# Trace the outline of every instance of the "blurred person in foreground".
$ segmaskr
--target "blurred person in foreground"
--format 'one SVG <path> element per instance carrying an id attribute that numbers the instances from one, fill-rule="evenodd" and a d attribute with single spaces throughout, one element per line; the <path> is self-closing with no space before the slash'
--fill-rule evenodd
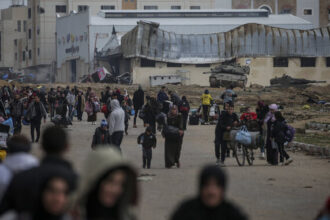
<path id="1" fill-rule="evenodd" d="M 69 186 L 70 184 L 70 177 L 69 173 L 63 172 L 60 170 L 53 170 L 51 174 L 41 182 L 40 186 L 40 190 L 38 193 L 36 201 L 34 201 L 36 207 L 33 211 L 25 212 L 20 212 L 14 211 L 6 213 L 1 219 L 6 220 L 69 220 L 71 219 L 68 213 L 70 205 L 69 206 L 70 201 L 69 196 L 71 191 Z"/>
<path id="2" fill-rule="evenodd" d="M 205 167 L 202 171 L 200 175 L 199 186 L 199 192 L 197 196 L 182 203 L 172 216 L 170 220 L 219 220 L 217 219 L 226 220 L 246 220 L 247 218 L 241 211 L 225 198 L 225 194 L 227 185 L 227 178 L 225 174 L 222 169 L 218 166 L 211 165 Z"/>
<path id="3" fill-rule="evenodd" d="M 316 218 L 316 220 L 330 220 L 330 195 L 327 200 L 325 205 Z"/>
<path id="4" fill-rule="evenodd" d="M 29 140 L 25 136 L 21 135 L 14 135 L 9 139 L 7 143 L 8 149 L 8 155 L 0 166 L 0 202 L 11 180 L 14 175 L 20 172 L 31 168 L 40 165 L 37 159 L 29 153 L 31 149 L 31 144 Z"/>
<path id="5" fill-rule="evenodd" d="M 76 189 L 77 181 L 77 176 L 70 163 L 63 158 L 69 147 L 69 142 L 67 133 L 61 128 L 53 126 L 50 127 L 46 128 L 43 134 L 41 147 L 45 155 L 41 161 L 40 166 L 21 172 L 14 176 L 4 196 L 0 206 L 0 215 L 8 211 L 12 210 L 18 213 L 19 215 L 24 213 L 33 214 L 37 212 L 39 208 L 37 202 L 43 189 L 45 182 L 55 176 L 59 175 L 67 177 L 68 189 L 68 195 Z"/>
<path id="6" fill-rule="evenodd" d="M 132 220 L 136 219 L 133 209 L 137 202 L 137 175 L 135 170 L 127 161 L 122 158 L 118 149 L 109 147 L 97 147 L 95 151 L 91 152 L 88 156 L 84 167 L 80 187 L 77 196 L 77 202 L 75 212 L 77 220 Z"/>

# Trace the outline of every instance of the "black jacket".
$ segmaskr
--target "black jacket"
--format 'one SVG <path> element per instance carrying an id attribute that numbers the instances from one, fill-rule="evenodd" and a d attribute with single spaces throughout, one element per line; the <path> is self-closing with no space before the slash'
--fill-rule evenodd
<path id="1" fill-rule="evenodd" d="M 134 92 L 133 99 L 133 103 L 135 111 L 136 110 L 141 109 L 144 104 L 144 91 L 142 89 L 138 89 L 138 90 Z"/>
<path id="2" fill-rule="evenodd" d="M 69 193 L 73 192 L 77 186 L 77 174 L 73 169 L 70 163 L 59 157 L 53 156 L 46 156 L 41 162 L 40 166 L 21 172 L 14 176 L 2 201 L 0 205 L 0 215 L 4 213 L 9 210 L 13 210 L 19 213 L 35 213 L 38 206 L 36 202 L 39 198 L 42 187 L 43 184 L 52 177 L 57 176 L 61 176 L 68 180 L 69 186 Z"/>
<path id="3" fill-rule="evenodd" d="M 281 121 L 277 120 L 272 124 L 271 131 L 271 137 L 275 139 L 275 140 L 278 144 L 283 145 L 286 141 L 285 134 L 287 130 L 287 124 L 285 120 Z"/>
<path id="4" fill-rule="evenodd" d="M 199 198 L 195 198 L 182 203 L 172 216 L 170 220 L 245 220 L 248 218 L 243 214 L 242 214 L 240 210 L 230 203 L 224 200 L 218 207 L 212 209 L 205 206 L 203 204 Z"/>
<path id="5" fill-rule="evenodd" d="M 104 130 L 100 127 L 98 127 L 98 129 L 97 127 L 93 136 L 92 144 L 92 148 L 99 145 L 107 145 L 111 143 L 110 141 L 110 137 L 109 132 L 108 130 Z M 102 137 L 103 135 L 103 139 Z"/>
<path id="6" fill-rule="evenodd" d="M 154 134 L 147 135 L 146 133 L 142 133 L 141 136 L 140 134 L 137 140 L 138 144 L 142 144 L 143 148 L 147 148 L 148 149 L 157 147 L 156 146 L 157 142 L 156 138 Z"/>
<path id="7" fill-rule="evenodd" d="M 232 127 L 234 122 L 239 122 L 238 116 L 234 113 L 231 115 L 226 111 L 225 111 L 220 115 L 218 123 L 220 127 L 221 132 L 222 132 L 226 131 L 228 126 L 231 127 Z"/>

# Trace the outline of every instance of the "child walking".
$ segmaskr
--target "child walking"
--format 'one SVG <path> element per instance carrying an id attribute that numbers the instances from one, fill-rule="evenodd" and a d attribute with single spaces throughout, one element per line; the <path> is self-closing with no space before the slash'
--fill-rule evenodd
<path id="1" fill-rule="evenodd" d="M 149 170 L 151 166 L 152 152 L 152 148 L 156 148 L 157 140 L 155 136 L 152 132 L 152 128 L 151 127 L 147 127 L 145 132 L 140 135 L 137 140 L 138 144 L 140 144 L 142 145 L 143 155 L 143 167 L 145 170 L 146 166 Z"/>

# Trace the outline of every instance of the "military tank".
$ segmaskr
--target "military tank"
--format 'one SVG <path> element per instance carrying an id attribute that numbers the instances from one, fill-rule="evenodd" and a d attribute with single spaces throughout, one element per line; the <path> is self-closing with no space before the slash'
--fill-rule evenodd
<path id="1" fill-rule="evenodd" d="M 231 85 L 235 87 L 245 88 L 247 81 L 247 75 L 249 75 L 250 71 L 250 70 L 249 66 L 242 66 L 239 64 L 234 63 L 236 64 L 228 64 L 216 66 L 215 68 L 212 68 L 210 72 L 204 72 L 204 74 L 211 74 L 209 78 L 210 86 L 214 88 L 225 87 L 227 87 Z"/>
<path id="2" fill-rule="evenodd" d="M 326 81 L 307 80 L 306 79 L 296 78 L 294 78 L 285 74 L 281 76 L 283 77 L 276 77 L 270 80 L 270 82 L 271 86 L 276 87 L 281 87 L 296 86 L 305 85 L 315 83 L 326 83 Z"/>

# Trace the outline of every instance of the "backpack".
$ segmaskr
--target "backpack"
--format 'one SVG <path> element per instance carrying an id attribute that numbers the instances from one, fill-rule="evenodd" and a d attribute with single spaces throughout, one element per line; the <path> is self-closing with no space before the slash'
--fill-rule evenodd
<path id="1" fill-rule="evenodd" d="M 107 105 L 103 105 L 101 111 L 102 113 L 107 114 L 108 114 L 108 109 Z"/>
<path id="2" fill-rule="evenodd" d="M 296 131 L 295 128 L 291 127 L 293 126 L 287 125 L 287 128 L 285 134 L 285 138 L 287 142 L 290 142 L 294 139 Z"/>
<path id="3" fill-rule="evenodd" d="M 100 102 L 95 101 L 94 104 L 94 106 L 95 110 L 94 108 L 95 112 L 100 112 L 101 111 L 101 107 L 99 103 Z"/>
<path id="4" fill-rule="evenodd" d="M 182 112 L 187 113 L 189 110 L 189 106 L 187 102 L 182 102 L 180 106 L 179 107 L 179 111 Z"/>

